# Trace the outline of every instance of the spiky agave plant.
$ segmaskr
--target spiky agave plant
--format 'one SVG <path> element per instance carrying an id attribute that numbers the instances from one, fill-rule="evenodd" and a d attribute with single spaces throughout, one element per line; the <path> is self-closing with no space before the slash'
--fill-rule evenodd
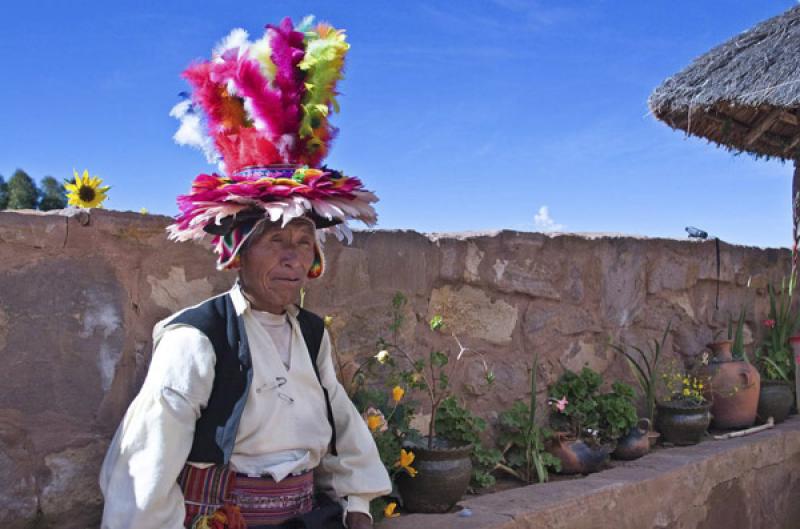
<path id="1" fill-rule="evenodd" d="M 652 343 L 648 344 L 648 352 L 637 346 L 629 346 L 633 353 L 627 351 L 624 344 L 618 345 L 612 344 L 613 349 L 624 356 L 638 384 L 646 403 L 647 418 L 653 423 L 655 417 L 656 399 L 656 384 L 655 375 L 658 363 L 664 348 L 666 341 L 671 329 L 671 320 L 670 320 L 660 340 L 653 339 Z"/>

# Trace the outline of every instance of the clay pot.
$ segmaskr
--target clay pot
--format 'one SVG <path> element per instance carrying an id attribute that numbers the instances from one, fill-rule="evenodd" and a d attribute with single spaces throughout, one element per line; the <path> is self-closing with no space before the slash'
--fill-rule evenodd
<path id="1" fill-rule="evenodd" d="M 763 423 L 767 421 L 769 417 L 773 417 L 774 423 L 779 423 L 784 421 L 788 415 L 794 400 L 794 396 L 791 383 L 785 381 L 769 380 L 763 380 L 761 383 L 757 413 L 759 422 Z"/>
<path id="2" fill-rule="evenodd" d="M 616 448 L 611 454 L 613 458 L 623 460 L 634 460 L 639 458 L 648 453 L 650 449 L 649 431 L 651 426 L 650 419 L 644 418 L 639 421 L 638 425 L 630 430 L 628 434 L 618 440 Z"/>
<path id="3" fill-rule="evenodd" d="M 449 511 L 465 494 L 471 478 L 472 470 L 471 456 L 473 445 L 450 446 L 442 440 L 438 440 L 433 449 L 428 449 L 426 443 L 422 446 L 414 445 L 405 446 L 406 450 L 411 450 L 416 455 L 412 466 L 419 472 L 413 478 L 405 473 L 400 473 L 396 478 L 399 491 L 403 501 L 403 508 L 411 512 L 430 513 L 443 513 Z"/>
<path id="4" fill-rule="evenodd" d="M 608 460 L 610 454 L 614 448 L 612 445 L 590 445 L 581 440 L 573 439 L 563 432 L 558 432 L 555 439 L 551 440 L 547 451 L 560 460 L 561 464 L 560 474 L 587 474 L 599 471 Z"/>
<path id="5" fill-rule="evenodd" d="M 701 374 L 708 377 L 707 399 L 712 403 L 711 412 L 713 417 L 712 426 L 719 429 L 732 429 L 749 427 L 754 423 L 756 415 L 760 385 L 760 376 L 755 367 L 745 361 L 734 360 L 732 356 L 732 344 L 730 340 L 708 344 L 714 356 L 706 367 L 701 370 Z"/>
<path id="6" fill-rule="evenodd" d="M 652 449 L 657 444 L 658 440 L 661 436 L 659 432 L 652 430 L 647 433 L 650 448 Z"/>
<path id="7" fill-rule="evenodd" d="M 657 404 L 656 429 L 662 434 L 664 441 L 677 445 L 692 445 L 700 442 L 711 421 L 710 404 L 696 405 L 680 401 L 671 401 Z"/>

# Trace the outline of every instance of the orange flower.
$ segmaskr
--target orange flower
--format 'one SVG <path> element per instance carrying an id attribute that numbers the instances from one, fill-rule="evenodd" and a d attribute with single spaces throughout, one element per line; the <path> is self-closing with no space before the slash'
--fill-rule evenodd
<path id="1" fill-rule="evenodd" d="M 373 432 L 377 430 L 381 425 L 383 421 L 380 416 L 376 415 L 370 415 L 367 419 L 367 423 L 369 430 Z"/>
<path id="2" fill-rule="evenodd" d="M 370 431 L 374 432 L 378 431 L 382 432 L 388 429 L 384 415 L 380 410 L 371 407 L 362 415 Z"/>
<path id="3" fill-rule="evenodd" d="M 401 448 L 400 452 L 400 456 L 399 460 L 393 466 L 406 471 L 412 478 L 417 475 L 418 471 L 411 466 L 415 458 L 415 454 L 411 451 L 407 451 Z"/>
<path id="4" fill-rule="evenodd" d="M 395 386 L 392 390 L 392 397 L 396 404 L 397 403 L 402 399 L 405 393 L 405 391 L 402 387 L 398 386 Z"/>
<path id="5" fill-rule="evenodd" d="M 390 518 L 399 517 L 400 515 L 399 513 L 395 513 L 395 510 L 397 506 L 397 502 L 391 502 L 385 507 L 384 511 L 384 515 L 386 518 Z"/>

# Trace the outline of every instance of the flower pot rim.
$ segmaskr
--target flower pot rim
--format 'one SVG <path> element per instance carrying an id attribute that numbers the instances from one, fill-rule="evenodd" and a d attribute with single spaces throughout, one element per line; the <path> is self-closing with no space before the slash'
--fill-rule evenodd
<path id="1" fill-rule="evenodd" d="M 752 364 L 744 358 L 736 358 L 731 352 L 731 357 L 729 358 L 724 357 L 714 356 L 709 359 L 709 364 L 720 363 L 743 363 Z"/>
<path id="2" fill-rule="evenodd" d="M 461 444 L 454 446 L 443 447 L 441 446 L 434 446 L 428 449 L 427 442 L 427 437 L 423 437 L 420 445 L 410 441 L 406 441 L 402 444 L 404 449 L 413 451 L 416 454 L 434 454 L 446 456 L 449 455 L 457 457 L 471 453 L 474 447 L 472 443 Z M 442 440 L 444 438 L 434 437 L 434 440 Z"/>
<path id="3" fill-rule="evenodd" d="M 680 410 L 689 411 L 706 411 L 711 409 L 712 403 L 710 402 L 706 402 L 702 404 L 685 404 L 684 401 L 667 401 L 663 402 L 656 402 L 657 407 Z"/>
<path id="4" fill-rule="evenodd" d="M 608 448 L 613 451 L 616 446 L 616 442 L 608 442 L 587 443 L 584 436 L 575 436 L 574 434 L 565 432 L 555 432 L 558 438 L 556 442 L 573 443 L 579 442 L 582 443 L 589 448 L 593 450 Z"/>

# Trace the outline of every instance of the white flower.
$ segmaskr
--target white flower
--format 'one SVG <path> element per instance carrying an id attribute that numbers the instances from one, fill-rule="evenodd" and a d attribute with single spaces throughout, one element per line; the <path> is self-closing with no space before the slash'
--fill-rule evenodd
<path id="1" fill-rule="evenodd" d="M 374 357 L 380 364 L 385 364 L 389 357 L 390 356 L 388 351 L 386 350 L 382 350 L 377 353 Z"/>

